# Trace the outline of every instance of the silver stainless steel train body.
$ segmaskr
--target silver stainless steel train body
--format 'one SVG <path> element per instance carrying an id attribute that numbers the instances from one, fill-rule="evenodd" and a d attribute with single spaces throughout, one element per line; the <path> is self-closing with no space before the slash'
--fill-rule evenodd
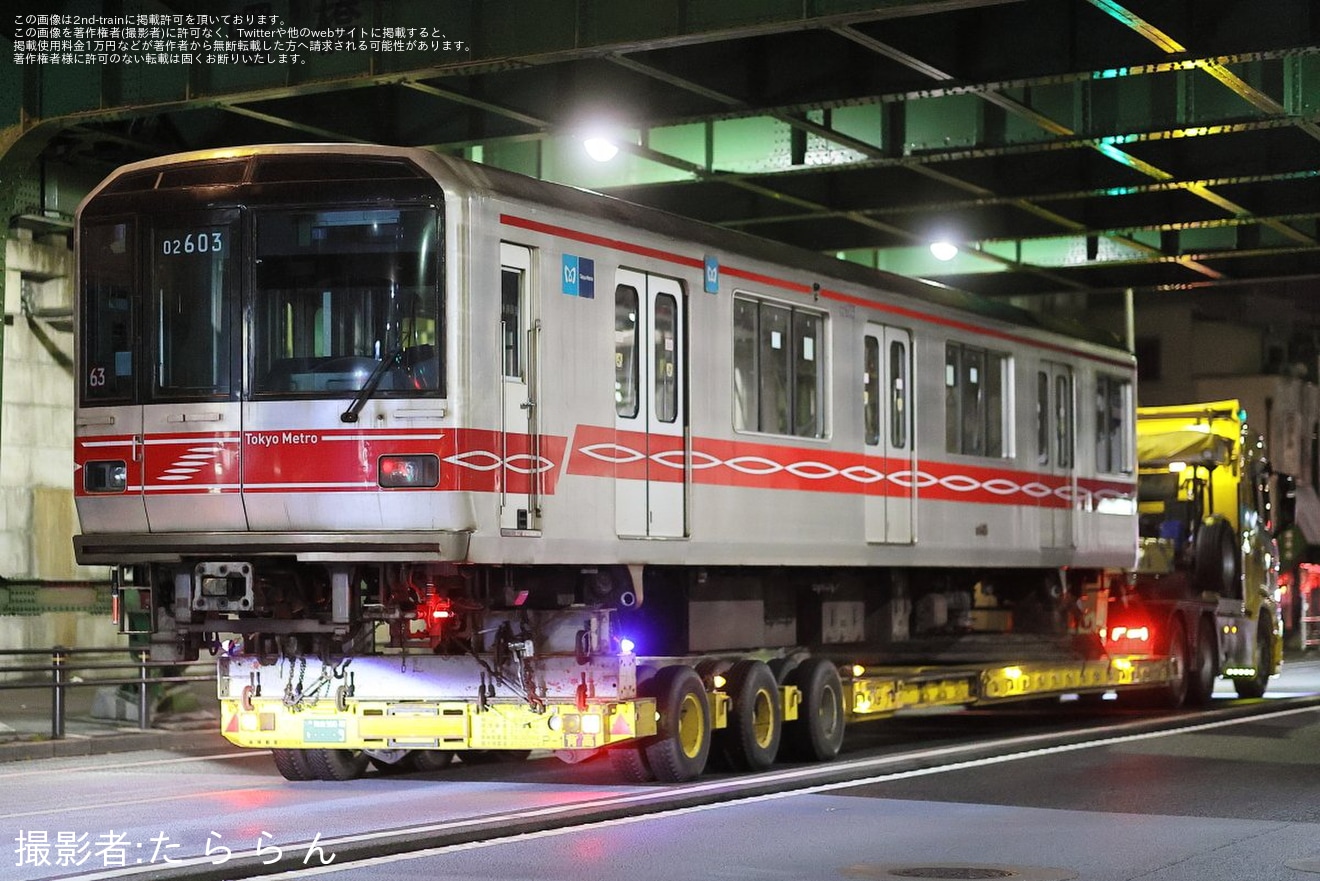
<path id="1" fill-rule="evenodd" d="M 413 650 L 490 665 L 490 654 L 528 666 L 543 632 L 551 655 L 588 657 L 630 639 L 644 657 L 846 650 L 880 659 L 930 658 L 932 647 L 974 643 L 982 653 L 1023 638 L 1065 641 L 1079 631 L 1104 567 L 1129 567 L 1135 558 L 1134 360 L 1114 346 L 1066 335 L 1007 307 L 592 194 L 413 149 L 287 144 L 187 154 L 119 168 L 78 209 L 77 557 L 82 564 L 113 564 L 138 630 L 149 631 L 156 656 L 185 659 L 221 644 L 249 659 L 320 658 L 332 670 L 341 658 Z"/>

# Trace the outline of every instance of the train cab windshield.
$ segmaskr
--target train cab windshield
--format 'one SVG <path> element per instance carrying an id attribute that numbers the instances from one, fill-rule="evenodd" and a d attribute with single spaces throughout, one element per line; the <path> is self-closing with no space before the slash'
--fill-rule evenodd
<path id="1" fill-rule="evenodd" d="M 256 396 L 298 394 L 359 393 L 372 379 L 380 392 L 438 390 L 435 212 L 422 209 L 374 209 L 370 210 L 319 210 L 271 212 L 257 217 L 254 261 L 253 334 L 255 392 Z M 384 372 L 373 380 L 378 366 Z"/>
<path id="2" fill-rule="evenodd" d="M 358 199 L 355 183 L 370 179 L 377 191 L 391 183 L 362 172 L 356 165 L 342 169 L 343 180 L 293 180 L 273 181 L 254 172 L 245 182 L 196 181 L 186 175 L 126 175 L 91 207 L 81 226 L 82 399 L 85 404 L 252 399 L 404 397 L 444 395 L 440 279 L 442 218 L 438 193 L 420 193 L 413 179 L 394 182 L 409 199 Z M 343 193 L 342 202 L 324 198 L 327 185 Z"/>

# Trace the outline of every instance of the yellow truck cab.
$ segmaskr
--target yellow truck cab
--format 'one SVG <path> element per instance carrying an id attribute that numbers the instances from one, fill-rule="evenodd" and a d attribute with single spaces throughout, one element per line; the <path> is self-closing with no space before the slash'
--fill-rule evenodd
<path id="1" fill-rule="evenodd" d="M 1260 697 L 1281 662 L 1282 643 L 1277 602 L 1278 553 L 1270 521 L 1270 467 L 1262 438 L 1250 428 L 1238 400 L 1137 408 L 1139 555 L 1133 578 L 1133 591 L 1152 613 L 1167 613 L 1160 632 L 1180 634 L 1187 644 L 1189 701 L 1208 699 L 1216 672 L 1232 681 L 1240 697 Z M 1177 646 L 1162 646 L 1176 656 Z"/>

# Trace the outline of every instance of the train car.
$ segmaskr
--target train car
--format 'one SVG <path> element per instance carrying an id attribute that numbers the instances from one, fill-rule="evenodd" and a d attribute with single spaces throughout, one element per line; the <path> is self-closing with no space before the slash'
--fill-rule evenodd
<path id="1" fill-rule="evenodd" d="M 589 193 L 414 149 L 351 145 L 275 145 L 182 154 L 120 167 L 77 210 L 76 558 L 113 567 L 131 628 L 148 634 L 154 657 L 182 661 L 219 653 L 225 733 L 238 743 L 275 748 L 285 775 L 335 777 L 432 749 L 606 748 L 632 774 L 682 780 L 701 772 L 712 745 L 752 766 L 774 761 L 780 737 L 819 759 L 837 752 L 846 697 L 857 697 L 846 671 L 877 665 L 1074 659 L 1092 652 L 1105 612 L 1105 570 L 1133 566 L 1137 539 L 1133 357 L 1112 344 L 1071 335 L 1009 307 Z M 583 712 L 612 707 L 583 731 Z"/>

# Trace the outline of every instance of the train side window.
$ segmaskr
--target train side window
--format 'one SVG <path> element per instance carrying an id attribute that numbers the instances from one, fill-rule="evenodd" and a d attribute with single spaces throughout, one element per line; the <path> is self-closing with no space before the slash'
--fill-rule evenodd
<path id="1" fill-rule="evenodd" d="M 1005 426 L 1008 401 L 1006 393 L 1008 386 L 1009 356 L 987 351 L 985 383 L 986 391 L 985 420 L 985 455 L 999 457 L 1003 457 L 1009 454 L 1006 443 L 1007 436 Z"/>
<path id="2" fill-rule="evenodd" d="M 792 433 L 799 436 L 820 437 L 822 433 L 820 404 L 823 397 L 822 388 L 823 377 L 818 368 L 818 358 L 821 318 L 814 314 L 794 311 L 792 315 L 792 349 L 793 397 L 792 410 L 793 416 Z"/>
<path id="3" fill-rule="evenodd" d="M 907 345 L 897 340 L 890 343 L 890 385 L 891 401 L 890 406 L 891 446 L 896 449 L 906 449 L 908 442 L 908 419 L 906 403 L 907 391 Z"/>
<path id="4" fill-rule="evenodd" d="M 759 358 L 761 370 L 759 381 L 760 395 L 759 430 L 779 434 L 790 434 L 792 425 L 789 392 L 789 377 L 792 366 L 789 334 L 791 317 L 791 309 L 762 303 L 760 309 Z"/>
<path id="5" fill-rule="evenodd" d="M 863 402 L 864 424 L 864 440 L 867 445 L 874 446 L 879 444 L 880 436 L 880 410 L 879 341 L 873 337 L 867 335 L 864 339 Z"/>
<path id="6" fill-rule="evenodd" d="M 1131 382 L 1127 379 L 1099 374 L 1096 379 L 1095 411 L 1096 415 L 1096 467 L 1098 471 L 1112 473 L 1132 473 L 1133 446 L 1128 437 L 1132 432 L 1132 393 Z"/>
<path id="7" fill-rule="evenodd" d="M 734 299 L 734 333 L 733 420 L 735 429 L 816 438 L 825 437 L 824 384 L 828 372 L 823 362 L 825 317 L 820 313 L 738 295 Z"/>
<path id="8" fill-rule="evenodd" d="M 1003 457 L 1011 454 L 1007 435 L 1009 398 L 1006 392 L 1012 360 L 1005 354 L 956 343 L 947 343 L 946 347 L 945 404 L 946 426 L 946 448 L 949 452 L 992 457 Z"/>
<path id="9" fill-rule="evenodd" d="M 1057 452 L 1057 461 L 1062 468 L 1072 468 L 1074 459 L 1074 440 L 1073 383 L 1071 373 L 1056 376 L 1056 402 L 1057 414 L 1056 431 L 1058 447 Z"/>
<path id="10" fill-rule="evenodd" d="M 678 413 L 678 392 L 679 382 L 677 356 L 677 301 L 671 294 L 658 294 L 655 303 L 654 354 L 655 375 L 654 380 L 654 407 L 656 419 L 665 423 L 674 423 Z"/>
<path id="11" fill-rule="evenodd" d="M 1045 363 L 1046 369 L 1038 371 L 1036 395 L 1037 447 L 1038 462 L 1042 465 L 1050 464 L 1051 458 L 1060 469 L 1071 469 L 1074 463 L 1074 422 L 1073 379 L 1071 369 L 1061 364 Z"/>
<path id="12" fill-rule="evenodd" d="M 756 431 L 759 424 L 759 405 L 757 327 L 757 307 L 755 303 L 743 298 L 735 298 L 734 305 L 733 423 L 736 430 Z"/>
<path id="13" fill-rule="evenodd" d="M 1036 415 L 1037 453 L 1038 464 L 1045 465 L 1049 464 L 1051 448 L 1053 440 L 1050 425 L 1051 404 L 1050 399 L 1051 388 L 1050 375 L 1045 371 L 1038 371 L 1035 409 Z"/>
<path id="14" fill-rule="evenodd" d="M 522 318 L 521 313 L 522 295 L 525 273 L 521 268 L 503 266 L 501 274 L 501 302 L 502 360 L 504 377 L 522 378 Z"/>
<path id="15" fill-rule="evenodd" d="M 962 390 L 960 385 L 962 353 L 962 347 L 954 344 L 946 344 L 945 384 L 945 406 L 946 450 L 950 452 L 962 452 L 962 441 L 961 426 Z"/>
<path id="16" fill-rule="evenodd" d="M 625 418 L 636 418 L 639 412 L 639 399 L 638 326 L 639 295 L 636 289 L 626 285 L 620 285 L 616 288 L 614 337 L 615 343 L 614 359 L 616 414 Z"/>

